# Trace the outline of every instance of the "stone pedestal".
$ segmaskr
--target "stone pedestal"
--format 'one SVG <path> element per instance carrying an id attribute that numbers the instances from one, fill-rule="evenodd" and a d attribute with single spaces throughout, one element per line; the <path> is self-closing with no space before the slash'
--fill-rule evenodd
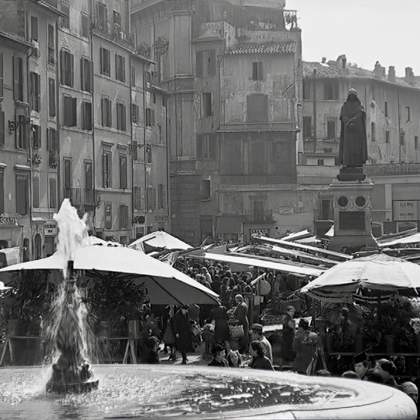
<path id="1" fill-rule="evenodd" d="M 374 184 L 370 179 L 366 178 L 362 180 L 343 181 L 335 180 L 329 187 L 329 191 L 332 193 L 334 202 L 334 236 L 330 242 L 329 249 L 340 251 L 354 252 L 362 250 L 376 249 L 377 245 L 372 235 L 371 224 L 371 194 Z"/>

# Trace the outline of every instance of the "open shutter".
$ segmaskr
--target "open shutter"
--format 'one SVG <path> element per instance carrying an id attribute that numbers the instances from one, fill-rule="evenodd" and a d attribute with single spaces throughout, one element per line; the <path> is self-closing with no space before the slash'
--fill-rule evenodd
<path id="1" fill-rule="evenodd" d="M 60 83 L 63 84 L 64 84 L 65 78 L 65 66 L 66 68 L 65 61 L 65 52 L 62 50 L 60 50 Z"/>

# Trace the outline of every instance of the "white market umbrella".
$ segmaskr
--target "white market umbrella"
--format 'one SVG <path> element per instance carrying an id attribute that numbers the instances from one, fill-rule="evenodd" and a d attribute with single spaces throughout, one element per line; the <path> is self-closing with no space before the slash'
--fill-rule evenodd
<path id="1" fill-rule="evenodd" d="M 171 304 L 175 305 L 188 304 L 218 304 L 218 295 L 195 280 L 169 265 L 131 249 L 124 247 L 87 246 L 77 249 L 74 254 L 74 270 L 84 270 L 87 277 L 91 278 L 109 276 L 126 277 L 147 288 L 148 296 L 152 304 Z M 0 270 L 0 279 L 8 280 L 7 274 L 31 270 L 63 270 L 67 265 L 66 259 L 58 253 L 54 253 L 51 257 L 14 265 Z"/>
<path id="2" fill-rule="evenodd" d="M 138 239 L 129 245 L 129 248 L 136 249 L 143 249 L 143 244 L 147 245 L 154 248 L 162 248 L 170 250 L 185 250 L 192 249 L 192 246 L 171 235 L 164 231 L 157 231 L 146 235 Z"/>
<path id="3" fill-rule="evenodd" d="M 396 258 L 383 254 L 376 254 L 365 257 L 353 259 L 339 264 L 329 269 L 317 278 L 302 288 L 299 292 L 309 294 L 316 298 L 327 299 L 351 298 L 352 294 L 360 287 L 372 290 L 395 292 L 411 290 L 420 288 L 420 266 L 402 259 Z"/>

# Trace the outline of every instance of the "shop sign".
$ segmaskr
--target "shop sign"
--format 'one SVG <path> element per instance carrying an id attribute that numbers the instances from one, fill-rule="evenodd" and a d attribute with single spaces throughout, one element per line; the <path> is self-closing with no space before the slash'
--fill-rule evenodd
<path id="1" fill-rule="evenodd" d="M 414 200 L 402 200 L 400 201 L 394 201 L 394 215 L 393 219 L 397 221 L 414 221 L 418 220 L 418 201 Z"/>
<path id="2" fill-rule="evenodd" d="M 18 219 L 15 217 L 4 216 L 0 216 L 0 225 L 18 225 Z"/>
<path id="3" fill-rule="evenodd" d="M 46 222 L 44 226 L 44 236 L 56 236 L 57 234 L 57 226 L 55 222 Z"/>

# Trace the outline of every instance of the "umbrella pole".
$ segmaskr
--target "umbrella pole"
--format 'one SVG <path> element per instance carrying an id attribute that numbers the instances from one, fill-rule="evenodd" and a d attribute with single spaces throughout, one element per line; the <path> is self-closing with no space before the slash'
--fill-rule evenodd
<path id="1" fill-rule="evenodd" d="M 85 321 L 82 314 L 84 310 L 76 283 L 79 275 L 74 269 L 74 265 L 73 261 L 68 261 L 67 271 L 64 277 L 60 294 L 57 298 L 57 311 L 54 318 L 57 323 L 55 330 L 56 334 L 54 338 L 56 348 L 60 354 L 57 362 L 53 364 L 53 372 L 51 377 L 47 384 L 47 392 L 67 393 L 68 392 L 85 392 L 97 388 L 98 384 L 98 380 L 92 379 L 93 373 L 87 360 L 86 330 Z"/>

